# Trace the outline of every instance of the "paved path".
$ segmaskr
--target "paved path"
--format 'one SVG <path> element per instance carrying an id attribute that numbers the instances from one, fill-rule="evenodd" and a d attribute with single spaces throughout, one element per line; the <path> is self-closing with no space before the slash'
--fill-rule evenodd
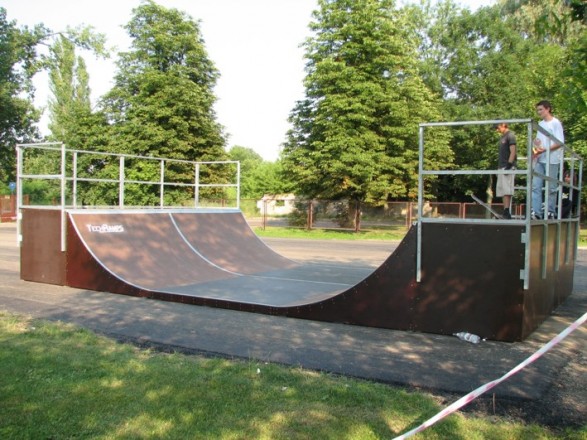
<path id="1" fill-rule="evenodd" d="M 439 392 L 464 394 L 491 380 L 500 377 L 529 356 L 584 313 L 587 309 L 587 251 L 580 250 L 576 269 L 574 294 L 523 343 L 484 342 L 475 346 L 452 337 L 302 320 L 180 304 L 22 281 L 19 277 L 19 251 L 15 241 L 15 224 L 3 223 L 0 227 L 0 309 L 46 319 L 70 322 L 118 339 L 170 348 L 189 353 L 201 353 L 287 364 Z M 492 390 L 498 400 L 540 400 L 558 379 L 561 371 L 569 368 L 586 349 L 587 329 L 584 325 L 551 351 L 524 370 Z M 337 246 L 350 246 L 359 264 L 376 265 L 384 256 L 382 248 L 374 251 L 371 242 L 362 247 L 359 242 L 333 244 Z M 351 263 L 330 258 L 331 253 L 340 255 L 341 250 L 330 251 L 326 243 L 321 243 L 319 249 L 310 241 L 307 256 L 310 260 L 341 264 Z M 293 244 L 286 240 L 268 239 L 267 243 L 286 256 L 300 260 L 304 256 L 300 242 Z M 578 389 L 586 390 L 587 378 L 583 375 Z"/>

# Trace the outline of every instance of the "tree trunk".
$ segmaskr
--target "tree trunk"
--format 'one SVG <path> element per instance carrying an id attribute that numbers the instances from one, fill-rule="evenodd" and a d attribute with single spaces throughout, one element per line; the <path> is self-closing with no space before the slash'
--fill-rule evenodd
<path id="1" fill-rule="evenodd" d="M 355 232 L 360 232 L 361 228 L 361 203 L 360 201 L 356 201 L 355 206 L 355 213 L 354 218 Z"/>

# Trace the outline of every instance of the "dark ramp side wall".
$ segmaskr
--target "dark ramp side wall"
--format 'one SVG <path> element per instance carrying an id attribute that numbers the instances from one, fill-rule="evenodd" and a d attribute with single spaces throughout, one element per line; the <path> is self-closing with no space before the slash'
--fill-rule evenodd
<path id="1" fill-rule="evenodd" d="M 73 226 L 68 222 L 68 249 L 66 253 L 60 251 L 60 211 L 24 209 L 22 221 L 21 276 L 22 280 L 65 285 L 82 288 L 260 313 L 358 325 L 441 334 L 451 334 L 458 331 L 468 331 L 489 339 L 505 341 L 523 341 L 572 292 L 576 245 L 574 241 L 577 223 L 534 224 L 531 228 L 531 259 L 530 288 L 524 291 L 520 273 L 524 266 L 523 226 L 497 222 L 493 224 L 429 223 L 422 224 L 422 277 L 420 283 L 416 282 L 416 255 L 417 251 L 416 228 L 412 228 L 393 254 L 367 278 L 351 288 L 328 299 L 298 306 L 282 307 L 225 301 L 200 300 L 196 297 L 170 294 L 128 285 L 98 264 L 76 235 Z M 560 234 L 560 249 L 556 249 L 557 235 Z M 195 222 L 199 214 L 193 213 Z"/>

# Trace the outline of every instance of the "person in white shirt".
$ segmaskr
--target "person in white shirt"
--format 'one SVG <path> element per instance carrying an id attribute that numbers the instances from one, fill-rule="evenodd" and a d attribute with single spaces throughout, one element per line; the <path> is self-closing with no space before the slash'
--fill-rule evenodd
<path id="1" fill-rule="evenodd" d="M 536 104 L 536 109 L 539 116 L 542 119 L 539 124 L 544 130 L 556 138 L 556 141 L 539 131 L 534 141 L 533 154 L 533 161 L 534 171 L 543 175 L 547 175 L 557 180 L 561 161 L 563 158 L 563 152 L 564 136 L 563 127 L 560 121 L 552 115 L 552 104 L 548 101 L 544 100 Z M 547 211 L 542 212 L 543 194 L 544 178 L 534 175 L 532 181 L 532 210 L 531 215 L 533 219 L 543 218 L 547 218 L 551 219 L 556 218 L 556 202 L 558 186 L 555 182 L 550 181 L 548 185 L 549 194 L 546 205 Z M 549 160 L 548 175 L 546 167 L 548 157 Z"/>

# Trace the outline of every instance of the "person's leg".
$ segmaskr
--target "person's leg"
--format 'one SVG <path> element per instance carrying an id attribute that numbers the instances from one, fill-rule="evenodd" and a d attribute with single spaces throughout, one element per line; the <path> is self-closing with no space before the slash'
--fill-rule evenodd
<path id="1" fill-rule="evenodd" d="M 542 212 L 543 190 L 543 185 L 544 181 L 541 177 L 534 175 L 532 179 L 532 211 L 538 215 Z M 538 162 L 534 163 L 534 171 L 541 174 L 545 174 L 545 164 Z"/>
<path id="2" fill-rule="evenodd" d="M 506 219 L 511 219 L 510 204 L 511 206 L 511 196 L 509 195 L 504 195 L 502 199 L 503 199 L 503 205 L 504 209 L 503 210 L 503 218 Z"/>
<path id="3" fill-rule="evenodd" d="M 503 213 L 503 219 L 512 219 L 510 208 L 511 208 L 512 197 L 514 193 L 514 184 L 515 174 L 507 174 L 505 175 L 499 175 L 498 180 L 501 184 L 500 190 L 504 208 Z M 501 177 L 501 183 L 499 177 Z"/>
<path id="4" fill-rule="evenodd" d="M 563 199 L 562 202 L 562 211 L 561 218 L 569 218 L 571 215 L 571 210 L 572 206 L 571 201 L 567 199 Z"/>
<path id="5" fill-rule="evenodd" d="M 555 182 L 549 181 L 548 208 L 548 214 L 552 213 L 554 217 L 557 210 L 556 206 L 558 190 L 558 184 Z M 551 164 L 549 167 L 549 175 L 551 178 L 558 179 L 559 165 L 557 164 Z"/>

